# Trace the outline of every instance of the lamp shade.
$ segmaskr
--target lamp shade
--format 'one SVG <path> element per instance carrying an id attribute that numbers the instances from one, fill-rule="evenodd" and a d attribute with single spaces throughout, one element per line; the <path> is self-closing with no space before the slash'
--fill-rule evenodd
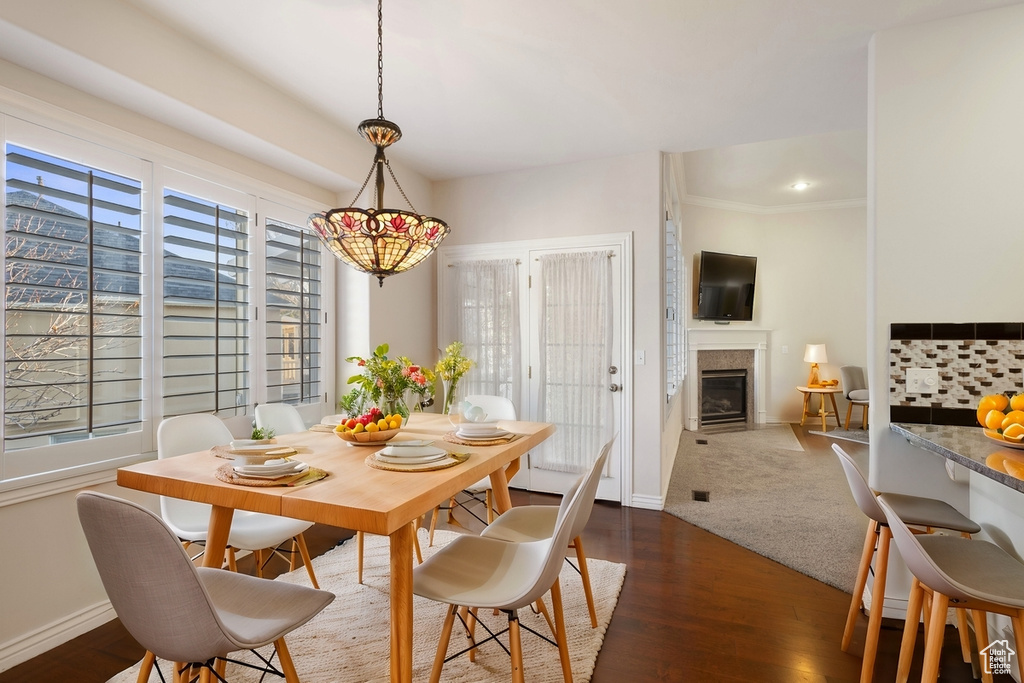
<path id="1" fill-rule="evenodd" d="M 806 344 L 805 351 L 804 362 L 813 363 L 828 363 L 825 344 Z"/>

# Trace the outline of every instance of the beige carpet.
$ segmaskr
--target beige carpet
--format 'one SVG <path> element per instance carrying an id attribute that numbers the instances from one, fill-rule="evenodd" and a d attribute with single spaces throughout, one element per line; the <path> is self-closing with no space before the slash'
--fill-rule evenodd
<path id="1" fill-rule="evenodd" d="M 286 638 L 302 683 L 359 683 L 390 680 L 389 674 L 387 538 L 367 535 L 363 586 L 356 583 L 356 560 L 354 539 L 313 561 L 320 588 L 334 592 L 338 597 L 325 611 Z M 579 576 L 568 564 L 564 565 L 561 580 L 574 682 L 589 681 L 625 576 L 625 565 L 587 558 L 600 623 L 597 629 L 591 629 Z M 428 681 L 446 606 L 416 597 L 414 604 L 413 681 Z M 445 664 L 441 680 L 474 683 L 510 680 L 509 657 L 493 642 L 482 646 L 474 664 L 465 655 Z M 523 640 L 525 677 L 532 683 L 563 681 L 556 648 L 524 631 Z M 231 683 L 259 680 L 255 672 L 230 664 L 226 676 Z M 426 548 L 426 531 L 420 530 L 425 557 L 457 535 L 452 531 L 437 531 L 434 548 Z M 545 619 L 527 610 L 520 611 L 521 623 L 546 634 Z M 111 683 L 134 683 L 138 672 L 138 665 L 110 679 Z M 277 579 L 309 586 L 304 568 Z M 453 654 L 464 647 L 462 632 L 457 621 L 449 652 Z M 482 615 L 492 631 L 505 615 L 494 616 Z M 170 667 L 161 663 L 166 678 Z M 154 670 L 150 681 L 160 680 Z"/>

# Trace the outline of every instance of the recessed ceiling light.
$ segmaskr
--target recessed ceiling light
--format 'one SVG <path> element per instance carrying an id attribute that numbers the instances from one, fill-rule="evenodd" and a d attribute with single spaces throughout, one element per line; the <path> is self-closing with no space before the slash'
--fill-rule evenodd
<path id="1" fill-rule="evenodd" d="M 790 186 L 792 187 L 790 188 L 800 191 L 804 190 L 810 187 L 810 183 L 805 181 L 799 181 Z"/>

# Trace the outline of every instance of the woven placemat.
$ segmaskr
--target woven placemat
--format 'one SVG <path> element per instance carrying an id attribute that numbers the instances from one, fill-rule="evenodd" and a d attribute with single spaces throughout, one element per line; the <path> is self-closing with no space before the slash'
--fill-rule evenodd
<path id="1" fill-rule="evenodd" d="M 466 461 L 470 454 L 466 453 L 448 453 L 448 457 L 441 460 L 424 463 L 404 465 L 387 463 L 377 460 L 373 452 L 364 460 L 365 464 L 372 468 L 389 471 L 408 472 L 420 472 L 438 470 L 452 467 Z"/>
<path id="2" fill-rule="evenodd" d="M 312 425 L 309 429 L 309 431 L 318 432 L 335 432 L 335 427 L 331 425 L 323 424 L 319 423 Z"/>
<path id="3" fill-rule="evenodd" d="M 218 480 L 226 483 L 252 487 L 299 486 L 308 484 L 324 478 L 328 475 L 327 471 L 312 467 L 299 474 L 278 479 L 247 478 L 235 474 L 232 463 L 225 463 L 216 470 L 215 475 Z"/>
<path id="4" fill-rule="evenodd" d="M 510 443 L 524 436 L 519 434 L 510 434 L 509 436 L 486 440 L 470 440 L 459 438 L 453 430 L 444 435 L 444 440 L 456 444 L 472 446 L 482 446 L 501 445 Z"/>

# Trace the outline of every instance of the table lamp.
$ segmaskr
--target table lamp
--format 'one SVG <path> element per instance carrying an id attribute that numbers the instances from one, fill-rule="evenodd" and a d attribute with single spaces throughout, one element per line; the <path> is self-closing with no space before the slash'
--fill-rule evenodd
<path id="1" fill-rule="evenodd" d="M 809 376 L 807 386 L 813 388 L 822 386 L 819 376 L 819 370 L 818 363 L 828 363 L 825 344 L 806 344 L 805 351 L 804 361 L 811 363 L 811 367 Z"/>

